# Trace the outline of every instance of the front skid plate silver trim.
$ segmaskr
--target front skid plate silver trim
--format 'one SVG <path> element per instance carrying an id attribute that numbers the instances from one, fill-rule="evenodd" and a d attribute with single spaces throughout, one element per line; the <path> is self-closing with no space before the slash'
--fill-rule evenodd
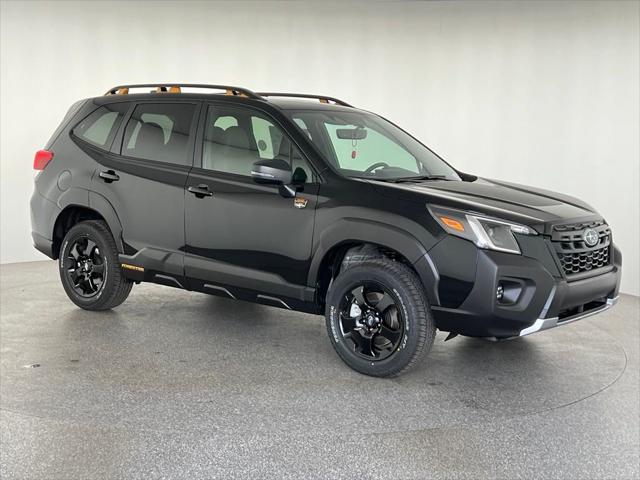
<path id="1" fill-rule="evenodd" d="M 609 309 L 617 303 L 619 298 L 618 296 L 614 298 L 608 298 L 605 304 L 598 308 L 574 315 L 560 320 L 558 317 L 546 318 L 538 318 L 533 325 L 524 329 L 520 332 L 519 336 L 525 336 L 540 331 L 571 323 L 603 312 Z"/>

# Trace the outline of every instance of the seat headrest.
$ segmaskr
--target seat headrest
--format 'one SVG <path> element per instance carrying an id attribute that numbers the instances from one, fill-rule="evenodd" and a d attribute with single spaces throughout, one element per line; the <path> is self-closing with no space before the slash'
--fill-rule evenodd
<path id="1" fill-rule="evenodd" d="M 248 149 L 250 145 L 248 135 L 243 129 L 238 126 L 234 126 L 226 129 L 225 132 L 225 143 L 229 146 L 233 147 L 238 148 Z"/>
<path id="2" fill-rule="evenodd" d="M 164 133 L 160 125 L 151 122 L 147 122 L 142 124 L 138 133 L 135 144 L 135 150 L 145 150 L 153 148 L 158 148 L 164 146 Z"/>
<path id="3" fill-rule="evenodd" d="M 220 127 L 216 126 L 212 127 L 207 136 L 208 141 L 221 144 L 224 143 L 225 130 Z"/>

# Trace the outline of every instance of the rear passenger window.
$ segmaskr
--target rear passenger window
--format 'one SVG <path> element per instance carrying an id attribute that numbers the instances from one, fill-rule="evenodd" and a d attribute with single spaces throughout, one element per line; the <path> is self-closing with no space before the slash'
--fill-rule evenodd
<path id="1" fill-rule="evenodd" d="M 190 165 L 191 161 L 187 157 L 187 150 L 191 128 L 195 111 L 195 105 L 183 104 L 166 103 L 161 104 L 141 104 L 137 106 L 127 124 L 124 135 L 121 153 L 126 156 L 184 165 Z"/>
<path id="2" fill-rule="evenodd" d="M 115 135 L 124 115 L 129 108 L 129 104 L 123 103 L 118 103 L 103 106 L 94 111 L 84 119 L 73 129 L 72 134 L 94 145 L 105 149 L 109 149 Z"/>

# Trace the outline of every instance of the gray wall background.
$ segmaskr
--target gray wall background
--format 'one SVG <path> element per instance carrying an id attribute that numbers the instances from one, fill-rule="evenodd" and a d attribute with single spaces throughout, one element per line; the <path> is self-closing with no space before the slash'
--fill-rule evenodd
<path id="1" fill-rule="evenodd" d="M 115 84 L 160 81 L 239 84 L 253 89 L 325 93 L 380 113 L 405 127 L 462 170 L 563 192 L 586 199 L 607 217 L 625 257 L 623 292 L 639 294 L 639 176 L 640 150 L 639 5 L 638 1 L 528 2 L 401 2 L 337 3 L 91 2 L 6 2 L 1 3 L 0 167 L 1 213 L 0 259 L 2 263 L 43 259 L 31 246 L 28 203 L 32 188 L 32 154 L 43 146 L 73 101 L 100 94 Z"/>

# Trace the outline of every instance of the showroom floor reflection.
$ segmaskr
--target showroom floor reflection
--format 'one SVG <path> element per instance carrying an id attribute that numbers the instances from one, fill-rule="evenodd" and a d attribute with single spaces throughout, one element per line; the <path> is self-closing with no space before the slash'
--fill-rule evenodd
<path id="1" fill-rule="evenodd" d="M 553 428 L 552 444 L 575 435 L 575 428 L 606 430 L 615 426 L 620 456 L 637 442 L 638 419 L 627 420 L 627 432 L 621 432 L 614 415 L 636 410 L 638 358 L 638 298 L 624 296 L 619 306 L 606 314 L 526 338 L 498 343 L 460 337 L 445 343 L 440 333 L 427 360 L 400 378 L 384 380 L 366 377 L 349 370 L 334 353 L 328 340 L 323 318 L 152 285 L 136 285 L 128 301 L 113 312 L 89 313 L 72 306 L 61 289 L 53 261 L 28 264 L 2 266 L 2 408 L 9 417 L 3 417 L 3 453 L 4 464 L 29 476 L 38 476 L 38 462 L 31 458 L 29 467 L 15 463 L 33 455 L 19 445 L 47 452 L 49 435 L 29 437 L 35 418 L 56 424 L 50 429 L 77 450 L 77 429 L 94 432 L 113 431 L 127 432 L 127 439 L 137 444 L 149 435 L 186 435 L 214 446 L 231 438 L 247 441 L 260 437 L 291 446 L 308 443 L 308 436 L 333 439 L 406 435 L 408 445 L 417 440 L 416 433 L 483 428 L 547 415 L 566 407 L 595 409 L 603 424 Z M 626 376 L 625 388 L 603 405 L 604 410 L 582 400 L 597 397 Z M 6 279 L 15 277 L 20 268 L 20 280 L 10 283 Z M 212 471 L 225 472 L 223 461 Z M 87 444 L 89 458 L 97 453 Z M 63 473 L 73 466 L 60 464 Z M 39 363 L 40 368 L 21 368 Z M 618 333 L 624 326 L 626 339 Z M 488 470 L 475 473 L 490 475 Z"/>

